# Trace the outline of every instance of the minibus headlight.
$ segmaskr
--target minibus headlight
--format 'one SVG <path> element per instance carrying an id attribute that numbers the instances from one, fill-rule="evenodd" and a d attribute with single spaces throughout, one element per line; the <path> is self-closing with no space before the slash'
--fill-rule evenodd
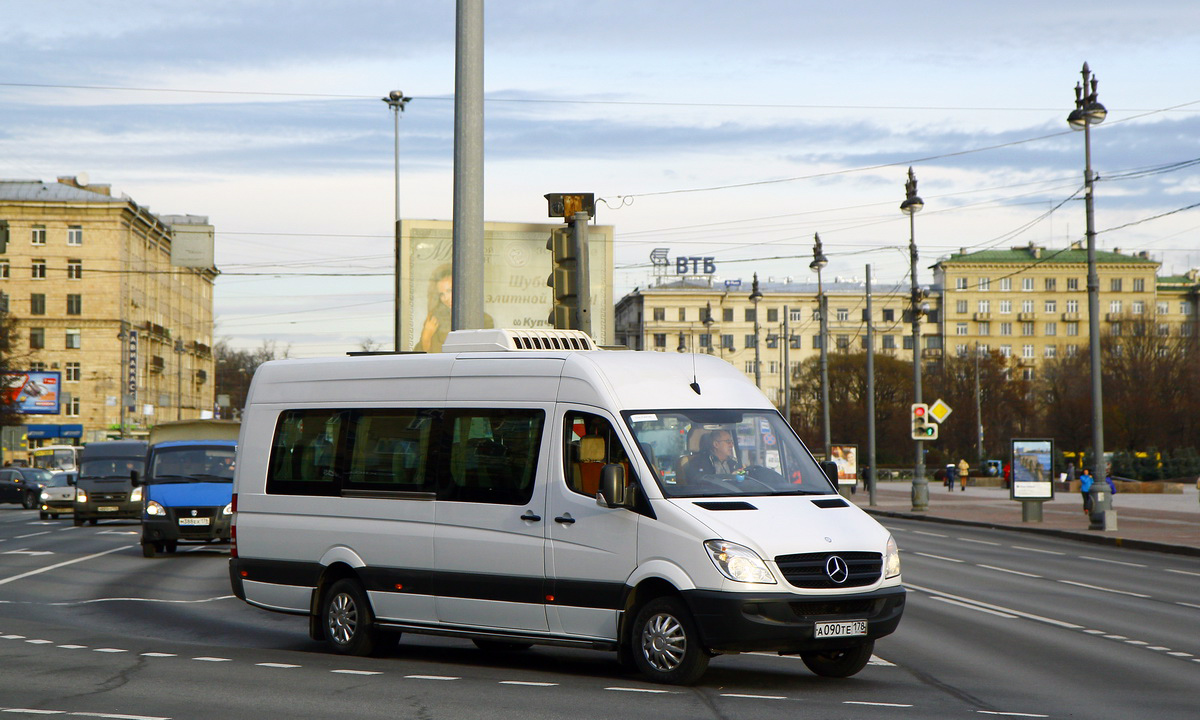
<path id="1" fill-rule="evenodd" d="M 222 511 L 222 516 L 229 516 L 233 514 L 233 507 L 231 502 L 224 507 Z"/>
<path id="2" fill-rule="evenodd" d="M 82 489 L 76 489 L 76 496 L 75 501 L 81 503 L 88 503 L 88 498 L 87 493 Z"/>
<path id="3" fill-rule="evenodd" d="M 748 583 L 775 584 L 775 580 L 765 563 L 755 552 L 744 546 L 722 540 L 709 540 L 704 543 L 706 550 L 718 570 L 727 578 L 734 581 Z"/>
<path id="4" fill-rule="evenodd" d="M 129 498 L 130 502 L 141 502 L 143 495 L 143 490 L 140 486 L 134 488 L 131 493 Z"/>
<path id="5" fill-rule="evenodd" d="M 889 535 L 886 547 L 885 564 L 885 578 L 891 578 L 901 575 L 900 558 L 897 544 L 892 536 Z"/>
<path id="6" fill-rule="evenodd" d="M 146 504 L 145 513 L 146 515 L 155 516 L 165 516 L 166 514 L 165 510 L 162 505 L 155 501 L 150 501 Z"/>

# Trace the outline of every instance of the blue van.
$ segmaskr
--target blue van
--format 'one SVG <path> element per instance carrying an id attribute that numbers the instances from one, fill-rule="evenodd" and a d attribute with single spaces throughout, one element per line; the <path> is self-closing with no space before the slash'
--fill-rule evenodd
<path id="1" fill-rule="evenodd" d="M 165 423 L 152 428 L 144 475 L 136 481 L 143 489 L 142 536 L 141 543 L 144 557 L 156 557 L 159 553 L 174 553 L 179 543 L 230 542 L 232 511 L 232 485 L 239 424 L 235 422 L 208 420 Z"/>

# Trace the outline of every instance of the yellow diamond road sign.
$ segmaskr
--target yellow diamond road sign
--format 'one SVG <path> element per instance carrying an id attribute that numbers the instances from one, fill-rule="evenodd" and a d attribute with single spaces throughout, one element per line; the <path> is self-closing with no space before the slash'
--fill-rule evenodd
<path id="1" fill-rule="evenodd" d="M 942 400 L 938 399 L 933 404 L 929 405 L 929 416 L 934 420 L 939 423 L 943 422 L 952 411 L 951 407 Z"/>

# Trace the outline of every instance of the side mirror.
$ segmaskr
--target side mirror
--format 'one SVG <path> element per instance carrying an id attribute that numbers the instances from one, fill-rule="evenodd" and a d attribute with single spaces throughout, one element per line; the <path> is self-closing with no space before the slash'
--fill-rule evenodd
<path id="1" fill-rule="evenodd" d="M 832 484 L 836 487 L 838 486 L 838 464 L 832 461 L 822 461 L 820 464 L 821 469 Z"/>
<path id="2" fill-rule="evenodd" d="M 131 482 L 132 486 L 136 487 L 140 485 L 141 483 L 138 471 L 136 470 L 131 470 L 130 475 Z"/>
<path id="3" fill-rule="evenodd" d="M 597 500 L 597 504 L 602 507 L 611 508 L 621 507 L 624 503 L 625 487 L 625 474 L 624 467 L 618 464 L 607 464 L 602 467 Z"/>

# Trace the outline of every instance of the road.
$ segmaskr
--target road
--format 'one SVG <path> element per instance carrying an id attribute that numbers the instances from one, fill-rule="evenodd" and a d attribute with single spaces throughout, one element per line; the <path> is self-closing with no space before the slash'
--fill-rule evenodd
<path id="1" fill-rule="evenodd" d="M 697 688 L 656 687 L 622 671 L 608 653 L 550 648 L 490 656 L 459 640 L 406 636 L 382 658 L 350 658 L 333 655 L 307 637 L 304 619 L 258 611 L 231 597 L 227 577 L 227 548 L 212 545 L 153 560 L 141 557 L 137 524 L 112 522 L 76 528 L 68 521 L 41 522 L 33 512 L 0 505 L 0 712 L 17 718 L 50 714 L 116 718 L 329 718 L 349 711 L 359 718 L 631 718 L 920 718 L 979 717 L 1194 718 L 1200 683 L 1200 559 L 1104 547 L 1013 532 L 888 520 L 902 550 L 909 605 L 898 632 L 876 645 L 877 658 L 859 675 L 843 681 L 815 677 L 796 659 L 757 654 L 717 657 Z"/>

